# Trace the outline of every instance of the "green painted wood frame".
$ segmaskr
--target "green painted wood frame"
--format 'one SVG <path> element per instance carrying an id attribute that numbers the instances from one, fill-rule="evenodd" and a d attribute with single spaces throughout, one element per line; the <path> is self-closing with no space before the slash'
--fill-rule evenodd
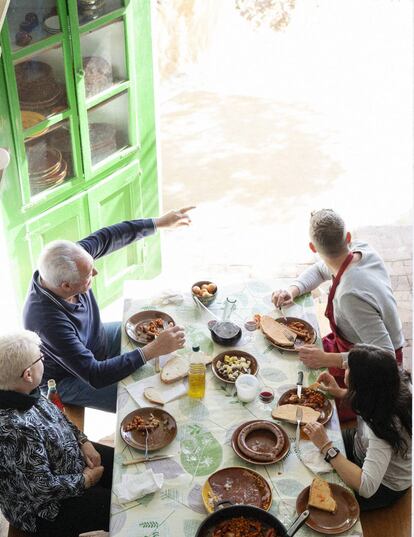
<path id="1" fill-rule="evenodd" d="M 156 216 L 159 212 L 159 200 L 156 153 L 151 24 L 151 0 L 132 1 L 125 0 L 124 7 L 79 27 L 76 2 L 61 0 L 56 0 L 60 18 L 62 32 L 13 52 L 10 45 L 10 37 L 7 22 L 0 36 L 0 45 L 4 51 L 1 60 L 4 68 L 8 100 L 17 166 L 17 180 L 13 188 L 7 188 L 3 194 L 2 207 L 8 231 L 8 239 L 13 255 L 19 255 L 16 240 L 26 249 L 25 255 L 20 247 L 20 261 L 28 262 L 30 247 L 25 229 L 26 222 L 32 222 L 52 208 L 56 207 L 105 180 L 138 157 L 142 174 L 139 178 L 139 187 L 141 194 L 142 217 Z M 13 62 L 25 59 L 56 45 L 62 46 L 68 103 L 67 109 L 24 131 L 22 127 L 19 102 Z M 30 197 L 24 139 L 64 120 L 70 121 L 75 174 L 72 180 L 33 198 Z M 81 35 L 122 18 L 125 26 L 125 45 L 128 80 L 117 84 L 93 98 L 85 100 L 80 43 Z M 118 152 L 98 166 L 91 167 L 87 115 L 89 109 L 124 92 L 128 93 L 131 121 L 129 127 L 130 146 Z M 145 240 L 144 251 L 144 268 L 138 277 L 143 278 L 153 278 L 161 270 L 160 239 L 159 234 Z M 19 276 L 18 288 L 20 299 L 25 295 L 21 292 L 27 285 L 27 272 L 23 271 Z M 89 215 L 84 214 L 85 222 L 89 224 Z"/>

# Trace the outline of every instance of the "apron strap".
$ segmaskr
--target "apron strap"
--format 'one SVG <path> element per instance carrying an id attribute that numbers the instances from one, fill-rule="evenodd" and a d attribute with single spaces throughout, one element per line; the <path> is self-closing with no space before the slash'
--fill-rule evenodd
<path id="1" fill-rule="evenodd" d="M 346 258 L 342 264 L 337 274 L 333 279 L 332 285 L 328 297 L 327 306 L 325 311 L 325 315 L 328 319 L 330 323 L 331 328 L 334 333 L 337 333 L 337 329 L 336 324 L 334 318 L 334 314 L 333 301 L 335 294 L 337 288 L 340 282 L 342 276 L 344 272 L 352 261 L 354 253 L 350 251 Z"/>

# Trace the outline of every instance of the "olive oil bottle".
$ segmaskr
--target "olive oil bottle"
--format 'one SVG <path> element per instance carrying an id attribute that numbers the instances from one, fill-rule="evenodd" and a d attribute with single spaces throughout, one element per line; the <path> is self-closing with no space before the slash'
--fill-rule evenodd
<path id="1" fill-rule="evenodd" d="M 205 394 L 205 388 L 206 368 L 202 353 L 200 353 L 200 346 L 192 346 L 192 354 L 190 362 L 189 372 L 188 377 L 188 396 L 195 398 L 203 398 Z"/>

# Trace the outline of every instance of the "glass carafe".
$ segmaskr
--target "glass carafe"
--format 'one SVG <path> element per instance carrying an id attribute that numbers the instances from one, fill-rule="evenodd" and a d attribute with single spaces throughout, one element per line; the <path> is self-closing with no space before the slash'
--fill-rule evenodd
<path id="1" fill-rule="evenodd" d="M 236 307 L 237 300 L 231 297 L 227 297 L 224 307 L 222 319 L 221 321 L 217 321 L 211 329 L 212 339 L 217 343 L 224 345 L 234 345 L 240 338 L 242 334 L 241 328 L 236 324 L 230 320 L 233 312 Z"/>

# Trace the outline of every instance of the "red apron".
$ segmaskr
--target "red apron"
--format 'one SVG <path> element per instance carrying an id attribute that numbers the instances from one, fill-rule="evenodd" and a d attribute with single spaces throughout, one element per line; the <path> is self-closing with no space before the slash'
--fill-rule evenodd
<path id="1" fill-rule="evenodd" d="M 340 333 L 335 322 L 333 302 L 336 290 L 340 282 L 342 275 L 353 259 L 353 252 L 350 252 L 342 264 L 337 274 L 333 279 L 332 285 L 328 296 L 328 300 L 325 315 L 329 321 L 332 332 L 322 339 L 323 347 L 325 352 L 331 352 L 336 353 L 347 352 L 352 348 L 354 344 L 346 340 Z M 356 418 L 356 416 L 352 409 L 341 400 L 336 400 L 338 408 L 338 414 L 341 421 L 349 421 Z M 344 380 L 345 369 L 332 367 L 328 370 L 334 377 L 340 387 L 345 387 Z M 400 366 L 402 363 L 402 348 L 395 350 L 397 362 Z"/>

